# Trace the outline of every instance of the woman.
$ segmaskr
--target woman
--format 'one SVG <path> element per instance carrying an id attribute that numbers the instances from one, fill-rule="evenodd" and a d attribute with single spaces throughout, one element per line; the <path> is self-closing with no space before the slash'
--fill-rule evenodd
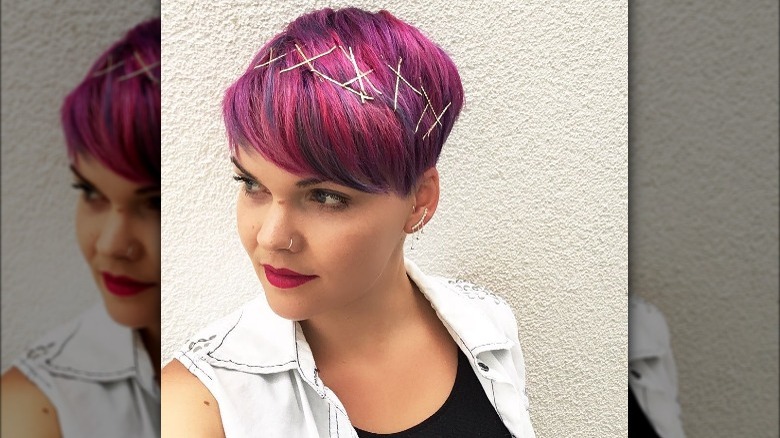
<path id="1" fill-rule="evenodd" d="M 83 80 L 66 98 L 60 111 L 75 188 L 81 192 L 77 207 L 76 230 L 81 250 L 101 293 L 103 302 L 86 311 L 75 320 L 51 332 L 34 345 L 2 378 L 2 436 L 23 436 L 103 437 L 112 436 L 143 437 L 159 436 L 160 272 L 160 19 L 154 19 L 137 25 L 98 58 Z"/>
<path id="2" fill-rule="evenodd" d="M 223 107 L 235 177 L 241 185 L 237 211 L 239 235 L 266 293 L 196 335 L 163 371 L 163 436 L 374 437 L 456 436 L 533 437 L 525 391 L 525 371 L 514 317 L 506 302 L 473 285 L 428 276 L 403 256 L 405 235 L 420 232 L 436 212 L 439 196 L 438 155 L 463 105 L 463 90 L 457 69 L 445 52 L 415 29 L 385 11 L 375 13 L 350 8 L 320 10 L 299 17 L 261 48 L 243 75 L 225 93 Z"/>
<path id="3" fill-rule="evenodd" d="M 628 361 L 629 374 L 628 417 L 630 436 L 637 437 L 683 438 L 685 434 L 682 426 L 680 406 L 678 400 L 677 370 L 671 346 L 670 332 L 664 316 L 657 307 L 634 294 L 629 294 L 629 338 Z"/>

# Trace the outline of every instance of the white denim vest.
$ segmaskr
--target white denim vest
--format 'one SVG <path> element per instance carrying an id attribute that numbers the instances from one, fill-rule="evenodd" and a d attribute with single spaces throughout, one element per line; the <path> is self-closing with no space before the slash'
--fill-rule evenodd
<path id="1" fill-rule="evenodd" d="M 672 354 L 669 330 L 663 315 L 656 307 L 640 298 L 629 294 L 629 338 L 628 345 L 629 372 L 628 381 L 640 407 L 661 438 L 685 438 L 682 426 L 680 406 L 678 402 L 678 389 L 676 365 Z"/>
<path id="2" fill-rule="evenodd" d="M 122 438 L 126 437 L 151 438 L 160 436 L 160 389 L 154 378 L 152 364 L 137 332 L 115 323 L 107 313 L 103 304 L 99 303 L 75 319 L 48 333 L 13 364 L 45 394 L 56 409 L 61 433 L 64 438 Z"/>
<path id="3" fill-rule="evenodd" d="M 358 438 L 343 405 L 332 391 L 318 378 L 312 353 L 299 324 L 279 317 L 270 308 L 262 294 L 238 310 L 201 331 L 175 357 L 201 381 L 217 400 L 226 438 L 253 437 L 282 438 L 299 437 Z M 535 438 L 529 415 L 529 403 L 525 388 L 525 369 L 514 316 L 510 308 L 501 298 L 465 282 L 451 281 L 424 275 L 415 264 L 406 260 L 407 273 L 430 302 L 453 338 L 468 358 L 487 396 L 514 438 Z"/>

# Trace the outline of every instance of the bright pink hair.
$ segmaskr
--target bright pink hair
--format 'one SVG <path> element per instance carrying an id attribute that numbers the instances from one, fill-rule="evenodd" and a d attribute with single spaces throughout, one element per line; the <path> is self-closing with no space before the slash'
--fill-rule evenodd
<path id="1" fill-rule="evenodd" d="M 261 48 L 243 75 L 225 91 L 223 114 L 231 151 L 235 155 L 242 148 L 252 148 L 280 167 L 292 173 L 317 177 L 366 192 L 394 192 L 402 195 L 409 194 L 423 171 L 435 166 L 442 148 L 463 105 L 463 89 L 458 71 L 449 56 L 414 27 L 398 19 L 385 10 L 373 13 L 354 8 L 323 9 L 300 16 Z M 333 82 L 343 83 L 358 77 L 350 53 L 350 48 L 359 71 L 371 73 L 347 85 L 352 91 Z M 303 61 L 299 48 L 308 59 L 333 50 L 329 53 L 299 67 L 289 69 Z M 393 72 L 401 59 L 400 75 L 412 85 L 408 85 Z M 371 98 L 363 100 L 358 93 Z"/>
<path id="2" fill-rule="evenodd" d="M 137 25 L 99 57 L 80 84 L 66 97 L 61 109 L 61 121 L 64 131 L 70 160 L 74 162 L 81 155 L 90 155 L 114 172 L 132 181 L 160 184 L 160 68 L 161 34 L 160 18 L 156 18 Z"/>

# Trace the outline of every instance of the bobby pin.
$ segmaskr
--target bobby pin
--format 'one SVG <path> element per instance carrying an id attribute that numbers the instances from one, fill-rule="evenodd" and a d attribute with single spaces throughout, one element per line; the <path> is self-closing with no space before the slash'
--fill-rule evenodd
<path id="1" fill-rule="evenodd" d="M 112 58 L 110 55 L 108 58 L 107 67 L 94 73 L 92 77 L 98 77 L 109 73 L 110 72 L 123 65 L 125 61 L 123 60 L 116 64 L 112 64 Z"/>
<path id="2" fill-rule="evenodd" d="M 360 86 L 361 92 L 361 103 L 365 102 L 364 96 L 365 94 L 365 88 L 363 82 L 361 78 L 361 72 L 357 65 L 352 48 L 349 46 L 349 57 L 357 75 L 356 79 L 357 79 Z"/>
<path id="3" fill-rule="evenodd" d="M 380 95 L 384 94 L 378 89 L 373 84 L 368 76 L 365 77 L 365 78 L 368 83 L 374 91 L 375 91 Z M 374 70 L 373 69 L 368 72 L 366 73 L 368 73 Z"/>
<path id="4" fill-rule="evenodd" d="M 257 69 L 270 64 L 274 62 L 279 59 L 280 59 L 286 56 L 286 54 L 284 54 L 280 55 L 275 58 L 273 58 L 273 48 L 271 48 L 269 54 L 269 60 L 261 64 L 255 66 L 254 69 Z"/>
<path id="5" fill-rule="evenodd" d="M 341 84 L 345 86 L 350 84 L 356 81 L 361 80 L 361 78 L 366 77 L 367 80 L 367 75 L 372 72 L 373 72 L 373 69 L 372 69 L 365 72 L 361 72 L 358 76 L 349 80 L 348 81 Z M 365 93 L 365 89 L 361 90 Z"/>
<path id="6" fill-rule="evenodd" d="M 317 70 L 310 70 L 314 73 L 320 76 L 320 77 L 329 81 L 361 97 L 361 100 L 366 99 L 373 100 L 373 98 L 362 93 L 348 86 L 343 84 L 328 76 L 322 73 Z"/>
<path id="7" fill-rule="evenodd" d="M 118 77 L 118 81 L 122 81 L 144 73 L 147 75 L 152 82 L 157 83 L 158 79 L 152 74 L 150 69 L 155 67 L 160 64 L 160 61 L 157 61 L 151 64 L 147 65 L 144 63 L 138 52 L 134 52 L 134 55 L 141 67 L 140 69 L 133 72 L 127 74 L 119 78 Z"/>
<path id="8" fill-rule="evenodd" d="M 419 126 L 423 118 L 426 111 L 429 106 L 430 105 L 426 103 L 426 105 L 421 113 L 420 117 L 415 128 L 415 131 L 413 132 L 417 133 L 418 131 Z"/>
<path id="9" fill-rule="evenodd" d="M 450 106 L 451 102 L 446 105 L 446 106 L 438 116 L 435 121 L 431 126 L 428 131 L 423 137 L 424 140 L 431 132 L 438 122 L 441 126 L 440 119 L 446 111 Z"/>
<path id="10" fill-rule="evenodd" d="M 386 64 L 397 76 L 401 80 L 409 86 L 412 90 L 416 92 L 417 94 L 422 96 L 422 93 L 418 90 L 410 83 L 400 74 L 400 70 L 401 58 L 399 58 L 399 65 L 398 70 L 393 69 L 393 67 L 388 64 Z"/>
<path id="11" fill-rule="evenodd" d="M 326 55 L 330 53 L 338 47 L 335 45 L 327 51 L 315 56 L 310 58 L 306 58 L 299 46 L 296 43 L 296 48 L 300 54 L 304 59 L 304 61 L 292 66 L 282 70 L 280 70 L 280 73 L 286 72 L 307 64 L 308 64 L 311 71 L 316 71 L 311 63 L 311 61 Z"/>
<path id="12" fill-rule="evenodd" d="M 426 108 L 430 107 L 432 112 L 433 112 L 434 117 L 437 117 L 436 122 L 441 126 L 442 126 L 434 110 L 431 102 L 427 94 L 421 84 L 421 89 L 425 98 L 426 98 L 427 104 Z M 423 113 L 424 115 L 425 110 L 424 108 Z"/>

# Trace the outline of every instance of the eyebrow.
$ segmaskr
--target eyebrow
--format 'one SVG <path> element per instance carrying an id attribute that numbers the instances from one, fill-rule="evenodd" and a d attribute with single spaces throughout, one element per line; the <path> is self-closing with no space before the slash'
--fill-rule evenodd
<path id="1" fill-rule="evenodd" d="M 159 192 L 161 187 L 152 185 L 151 186 L 147 186 L 139 188 L 140 189 L 135 190 L 135 194 L 141 195 L 150 193 Z M 69 167 L 72 173 L 80 179 L 91 186 L 97 189 L 97 186 L 89 180 L 82 175 L 72 164 Z"/>
<path id="2" fill-rule="evenodd" d="M 315 185 L 320 184 L 326 180 L 315 177 L 311 178 L 304 179 L 295 183 L 296 187 L 301 188 L 306 188 Z M 254 176 L 241 165 L 235 157 L 231 157 L 231 162 L 243 173 L 253 179 L 259 182 L 259 179 Z"/>

